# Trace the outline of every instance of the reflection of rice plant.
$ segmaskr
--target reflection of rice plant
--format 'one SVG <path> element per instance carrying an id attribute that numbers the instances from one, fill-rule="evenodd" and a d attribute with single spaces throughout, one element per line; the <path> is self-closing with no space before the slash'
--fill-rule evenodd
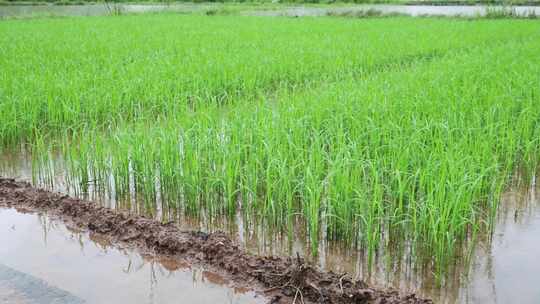
<path id="1" fill-rule="evenodd" d="M 210 8 L 204 11 L 204 14 L 208 16 L 221 15 L 228 15 L 232 13 L 233 13 L 233 11 L 225 7 L 219 7 L 217 8 Z"/>
<path id="2" fill-rule="evenodd" d="M 538 17 L 534 9 L 529 10 L 521 13 L 514 7 L 510 6 L 503 6 L 499 7 L 498 6 L 494 7 L 487 7 L 486 12 L 484 17 L 490 19 L 514 18 L 524 18 L 535 19 Z"/>
<path id="3" fill-rule="evenodd" d="M 534 9 L 531 9 L 526 11 L 520 15 L 521 18 L 536 19 L 540 17 L 536 12 Z"/>
<path id="4" fill-rule="evenodd" d="M 123 11 L 123 7 L 120 3 L 112 1 L 104 1 L 105 6 L 109 15 L 116 16 L 122 15 Z"/>
<path id="5" fill-rule="evenodd" d="M 352 10 L 339 11 L 331 10 L 326 13 L 327 16 L 338 17 L 362 18 L 379 17 L 390 17 L 403 16 L 403 14 L 392 12 L 388 12 L 386 13 L 382 11 L 372 8 L 368 8 L 370 9 Z"/>
<path id="6" fill-rule="evenodd" d="M 508 6 L 505 6 L 501 7 L 487 7 L 486 10 L 485 17 L 488 18 L 494 19 L 501 18 L 514 18 L 519 16 L 515 8 L 513 7 Z"/>

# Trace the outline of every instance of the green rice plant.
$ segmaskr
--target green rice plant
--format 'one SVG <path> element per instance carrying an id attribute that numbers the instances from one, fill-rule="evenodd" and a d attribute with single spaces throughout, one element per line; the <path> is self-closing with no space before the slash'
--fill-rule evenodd
<path id="1" fill-rule="evenodd" d="M 114 20 L 104 17 L 77 19 L 17 21 L 12 20 L 1 23 L 0 49 L 3 55 L 0 59 L 1 95 L 3 100 L 0 110 L 4 119 L 1 127 L 2 141 L 9 143 L 31 138 L 35 128 L 57 133 L 69 129 L 106 128 L 113 124 L 145 117 L 156 117 L 165 112 L 196 110 L 200 104 L 214 103 L 218 105 L 257 98 L 278 90 L 295 90 L 311 84 L 335 81 L 352 77 L 361 78 L 371 73 L 406 64 L 414 59 L 430 60 L 452 48 L 466 48 L 474 45 L 491 43 L 495 40 L 512 39 L 517 33 L 524 38 L 534 30 L 525 24 L 514 24 L 510 29 L 495 23 L 479 23 L 472 28 L 468 22 L 398 19 L 365 21 L 328 19 L 296 21 L 284 18 L 278 20 L 250 17 L 217 17 L 210 20 L 200 16 L 171 15 L 123 16 Z M 109 31 L 109 25 L 114 25 L 115 31 Z M 497 31 L 496 39 L 490 34 Z"/>
<path id="2" fill-rule="evenodd" d="M 539 100 L 540 60 L 537 24 L 528 20 L 458 20 L 394 18 L 359 20 L 332 18 L 292 20 L 248 17 L 151 15 L 77 19 L 16 21 L 0 22 L 0 49 L 5 56 L 0 57 L 0 140 L 5 148 L 28 142 L 35 147 L 36 166 L 51 173 L 52 151 L 59 150 L 73 184 L 84 192 L 96 189 L 120 200 L 133 200 L 135 206 L 154 216 L 161 207 L 202 219 L 231 218 L 238 214 L 252 222 L 264 222 L 269 230 L 291 233 L 293 219 L 300 216 L 308 233 L 311 252 L 316 255 L 320 239 L 341 240 L 367 253 L 371 265 L 375 254 L 384 246 L 405 247 L 433 264 L 442 277 L 461 247 L 480 233 L 489 233 L 501 194 L 519 169 L 530 177 L 538 168 L 540 105 Z"/>

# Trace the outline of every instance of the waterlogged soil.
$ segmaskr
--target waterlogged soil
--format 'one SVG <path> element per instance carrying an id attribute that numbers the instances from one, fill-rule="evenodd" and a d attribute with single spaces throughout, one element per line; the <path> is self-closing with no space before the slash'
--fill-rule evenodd
<path id="1" fill-rule="evenodd" d="M 0 207 L 15 208 L 20 211 L 45 213 L 49 216 L 57 217 L 69 225 L 96 235 L 122 248 L 135 248 L 141 252 L 184 261 L 205 267 L 231 281 L 238 288 L 249 288 L 257 291 L 266 298 L 266 303 L 337 303 L 341 304 L 352 303 L 410 303 L 433 303 L 428 299 L 423 299 L 413 294 L 404 294 L 394 290 L 384 290 L 371 287 L 363 281 L 355 279 L 346 273 L 336 273 L 329 271 L 323 271 L 307 264 L 301 256 L 291 257 L 265 256 L 252 255 L 243 250 L 225 234 L 220 232 L 210 233 L 195 231 L 182 231 L 173 223 L 164 223 L 141 216 L 114 211 L 89 202 L 35 188 L 25 182 L 0 178 Z"/>

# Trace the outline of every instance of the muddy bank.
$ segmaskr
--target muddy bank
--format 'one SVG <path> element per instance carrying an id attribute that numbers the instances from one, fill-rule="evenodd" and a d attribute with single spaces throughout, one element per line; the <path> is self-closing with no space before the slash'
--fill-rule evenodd
<path id="1" fill-rule="evenodd" d="M 173 224 L 165 224 L 146 218 L 113 211 L 94 204 L 32 187 L 27 183 L 0 178 L 0 206 L 11 207 L 34 212 L 45 212 L 50 215 L 58 217 L 70 224 L 106 238 L 122 246 L 135 247 L 142 251 L 185 260 L 208 267 L 223 274 L 238 285 L 254 288 L 268 297 L 270 303 L 397 303 L 432 303 L 432 300 L 422 299 L 413 294 L 404 295 L 392 290 L 381 290 L 370 287 L 362 281 L 354 280 L 350 275 L 324 272 L 307 265 L 300 256 L 292 258 L 265 256 L 254 256 L 243 251 L 223 233 L 186 232 L 181 230 Z"/>

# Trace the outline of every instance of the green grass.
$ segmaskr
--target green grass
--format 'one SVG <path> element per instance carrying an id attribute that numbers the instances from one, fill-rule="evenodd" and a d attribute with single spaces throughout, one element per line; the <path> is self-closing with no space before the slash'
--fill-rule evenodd
<path id="1" fill-rule="evenodd" d="M 268 228 L 287 229 L 294 214 L 302 214 L 315 253 L 323 227 L 329 239 L 342 240 L 371 254 L 381 246 L 389 246 L 389 240 L 406 243 L 432 257 L 438 271 L 444 271 L 463 245 L 490 224 L 501 194 L 517 169 L 532 177 L 538 165 L 540 102 L 540 31 L 533 20 L 468 20 L 393 18 L 360 20 L 335 18 L 309 18 L 305 19 L 162 15 L 0 21 L 0 140 L 5 150 L 25 143 L 32 147 L 36 166 L 48 163 L 49 151 L 59 151 L 66 162 L 72 185 L 83 189 L 94 180 L 101 191 L 112 192 L 119 198 L 131 196 L 132 187 L 151 211 L 159 195 L 168 207 L 196 216 L 204 212 L 209 217 L 232 216 L 240 209 L 247 221 L 263 221 Z"/>

